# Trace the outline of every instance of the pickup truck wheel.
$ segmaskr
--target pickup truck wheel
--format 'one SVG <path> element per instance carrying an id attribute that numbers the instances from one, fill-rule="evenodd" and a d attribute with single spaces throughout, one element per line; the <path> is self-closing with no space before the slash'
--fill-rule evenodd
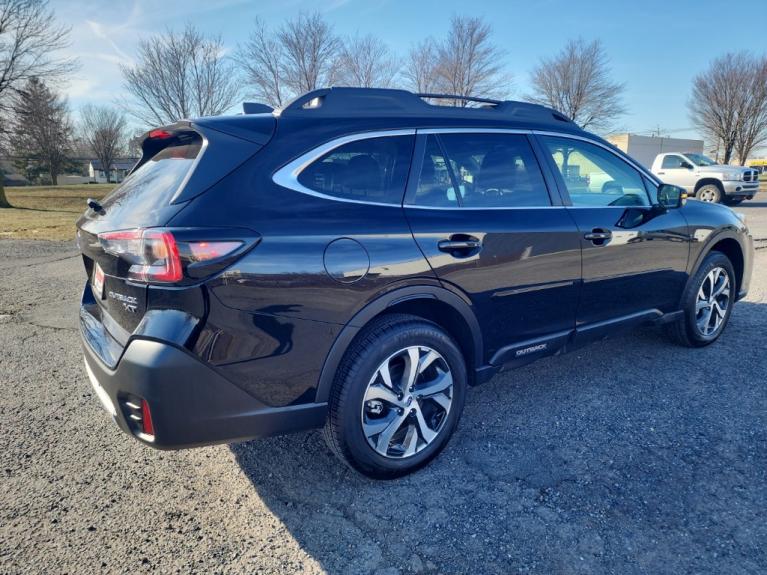
<path id="1" fill-rule="evenodd" d="M 740 204 L 744 201 L 745 197 L 725 197 L 724 202 L 726 205 L 731 206 L 735 206 Z"/>
<path id="2" fill-rule="evenodd" d="M 348 351 L 340 367 L 330 396 L 329 413 L 324 432 L 329 448 L 349 467 L 370 477 L 382 479 L 396 478 L 414 471 L 429 463 L 446 445 L 457 426 L 464 404 L 467 386 L 466 366 L 461 351 L 451 337 L 435 324 L 414 316 L 393 313 L 376 320 L 364 330 Z"/>
<path id="3" fill-rule="evenodd" d="M 720 187 L 715 184 L 707 184 L 700 187 L 696 192 L 695 196 L 699 201 L 714 203 L 719 203 L 723 195 Z"/>
<path id="4" fill-rule="evenodd" d="M 706 256 L 698 270 L 688 284 L 682 302 L 683 318 L 667 326 L 668 333 L 677 343 L 689 347 L 703 347 L 715 341 L 724 330 L 730 317 L 737 289 L 732 263 L 722 252 L 713 251 Z"/>

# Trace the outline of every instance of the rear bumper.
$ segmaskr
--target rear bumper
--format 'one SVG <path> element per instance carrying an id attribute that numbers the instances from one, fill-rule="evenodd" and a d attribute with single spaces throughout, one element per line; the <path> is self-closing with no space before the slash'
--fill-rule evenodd
<path id="1" fill-rule="evenodd" d="M 304 430 L 323 426 L 328 405 L 315 403 L 283 407 L 265 406 L 188 352 L 169 344 L 143 339 L 133 339 L 127 346 L 122 356 L 112 369 L 104 363 L 88 342 L 89 338 L 83 332 L 83 346 L 87 373 L 98 396 L 119 427 L 142 442 L 160 449 L 173 449 L 218 443 L 224 443 Z M 129 404 L 136 405 L 136 398 L 145 400 L 149 405 L 154 431 L 153 437 L 142 433 L 141 422 L 135 420 L 136 411 Z"/>

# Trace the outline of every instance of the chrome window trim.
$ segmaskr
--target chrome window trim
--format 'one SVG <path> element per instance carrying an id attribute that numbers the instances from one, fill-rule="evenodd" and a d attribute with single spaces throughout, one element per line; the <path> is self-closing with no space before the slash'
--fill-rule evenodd
<path id="1" fill-rule="evenodd" d="M 417 129 L 417 133 L 426 135 L 431 134 L 465 133 L 490 133 L 513 134 L 525 134 L 527 135 L 535 133 L 530 129 L 517 129 L 495 128 L 484 128 L 480 127 L 476 128 L 457 128 L 431 128 Z"/>
<path id="2" fill-rule="evenodd" d="M 410 129 L 399 129 L 364 132 L 352 134 L 331 140 L 303 154 L 277 170 L 272 177 L 272 181 L 279 186 L 312 196 L 339 202 L 379 206 L 402 207 L 402 202 L 394 203 L 359 200 L 337 197 L 313 190 L 301 184 L 297 179 L 302 171 L 319 158 L 339 147 L 352 142 L 383 137 L 408 136 L 416 136 L 416 128 Z"/>
<path id="3" fill-rule="evenodd" d="M 202 141 L 200 151 L 194 160 L 188 172 L 181 183 L 176 190 L 168 204 L 172 204 L 180 197 L 189 181 L 191 179 L 207 149 L 209 144 L 208 139 L 205 135 L 198 131 L 194 130 L 201 137 Z"/>
<path id="4" fill-rule="evenodd" d="M 557 209 L 563 209 L 571 206 L 550 205 L 548 206 L 528 206 L 506 207 L 501 206 L 479 207 L 461 207 L 439 206 L 427 206 L 411 204 L 406 204 L 402 207 L 409 209 L 436 210 L 477 211 L 500 210 L 534 210 Z"/>

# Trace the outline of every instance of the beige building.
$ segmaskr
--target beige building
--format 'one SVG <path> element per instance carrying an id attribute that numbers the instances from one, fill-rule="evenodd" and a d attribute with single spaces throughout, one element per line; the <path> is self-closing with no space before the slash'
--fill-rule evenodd
<path id="1" fill-rule="evenodd" d="M 704 145 L 704 140 L 646 136 L 642 136 L 628 133 L 609 136 L 605 139 L 649 169 L 657 155 L 661 153 L 674 152 L 682 153 L 687 152 L 703 153 Z"/>

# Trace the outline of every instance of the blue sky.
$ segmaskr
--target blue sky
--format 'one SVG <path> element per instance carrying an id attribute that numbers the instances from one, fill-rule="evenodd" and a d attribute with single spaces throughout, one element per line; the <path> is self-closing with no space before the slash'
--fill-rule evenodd
<path id="1" fill-rule="evenodd" d="M 373 33 L 387 42 L 393 50 L 404 55 L 412 43 L 428 35 L 443 36 L 454 13 L 484 16 L 493 25 L 495 42 L 505 51 L 505 64 L 513 77 L 512 98 L 527 93 L 529 73 L 541 57 L 555 54 L 569 38 L 600 39 L 609 55 L 615 79 L 626 84 L 624 99 L 628 113 L 619 120 L 618 128 L 643 134 L 660 126 L 662 131 L 678 137 L 695 137 L 686 110 L 692 77 L 706 68 L 710 60 L 728 51 L 749 50 L 755 53 L 767 53 L 767 3 L 763 0 L 744 0 L 729 4 L 711 1 L 645 1 L 637 2 L 577 0 L 506 1 L 424 0 L 326 0 L 320 3 L 300 0 L 84 0 L 50 0 L 58 18 L 72 27 L 73 43 L 69 51 L 80 58 L 82 66 L 76 77 L 63 88 L 75 110 L 85 103 L 113 103 L 121 94 L 120 62 L 131 62 L 138 39 L 190 22 L 206 32 L 220 34 L 229 50 L 245 39 L 256 16 L 275 26 L 303 11 L 319 10 L 341 35 Z"/>

